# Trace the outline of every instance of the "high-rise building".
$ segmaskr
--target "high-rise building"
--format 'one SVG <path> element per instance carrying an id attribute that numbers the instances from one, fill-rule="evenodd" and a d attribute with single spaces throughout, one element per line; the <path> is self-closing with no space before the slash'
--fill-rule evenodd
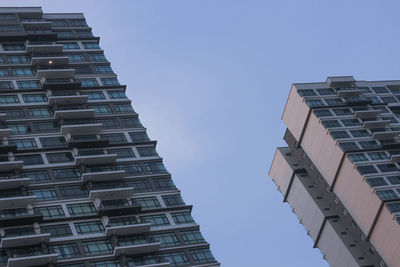
<path id="1" fill-rule="evenodd" d="M 99 37 L 94 36 L 81 13 L 43 13 L 40 7 L 0 8 L 0 156 L 0 265 L 12 267 L 35 266 L 113 267 L 124 266 L 161 267 L 168 266 L 196 266 L 219 267 L 191 214 L 192 206 L 185 204 L 156 150 L 156 141 L 150 139 L 125 93 L 126 86 L 119 83 L 99 44 Z"/>
<path id="2" fill-rule="evenodd" d="M 356 81 L 351 75 L 342 77 L 327 77 L 326 82 L 312 83 L 298 83 L 292 85 L 282 118 L 287 127 L 284 139 L 289 146 L 277 148 L 269 174 L 284 197 L 284 201 L 289 203 L 314 242 L 314 246 L 320 249 L 325 259 L 334 267 L 373 266 L 400 266 L 400 81 Z"/>

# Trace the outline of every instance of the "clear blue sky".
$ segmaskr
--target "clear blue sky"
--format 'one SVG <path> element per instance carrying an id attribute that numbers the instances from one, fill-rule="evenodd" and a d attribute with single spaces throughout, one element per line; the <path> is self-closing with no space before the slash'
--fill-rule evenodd
<path id="1" fill-rule="evenodd" d="M 276 147 L 284 145 L 282 138 L 285 128 L 280 118 L 292 82 L 324 81 L 327 75 L 352 75 L 361 80 L 400 79 L 400 32 L 399 1 L 338 0 L 334 1 L 308 0 L 279 1 L 255 0 L 182 0 L 136 1 L 130 0 L 28 1 L 2 0 L 0 5 L 6 6 L 25 5 L 42 6 L 45 12 L 84 12 L 88 22 L 101 39 L 101 45 L 122 83 L 127 84 L 129 97 L 151 137 L 158 140 L 158 151 L 165 159 L 166 165 L 188 204 L 194 204 L 193 214 L 208 241 L 216 258 L 226 267 L 284 267 L 288 266 L 305 267 L 328 266 L 318 249 L 312 249 L 312 242 L 287 204 L 282 203 L 282 197 L 268 177 L 267 173 Z"/>

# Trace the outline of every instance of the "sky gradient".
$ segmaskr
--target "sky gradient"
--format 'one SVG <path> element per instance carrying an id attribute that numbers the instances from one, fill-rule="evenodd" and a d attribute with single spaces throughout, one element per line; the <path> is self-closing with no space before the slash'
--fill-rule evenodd
<path id="1" fill-rule="evenodd" d="M 283 0 L 279 1 L 253 0 L 242 1 L 228 0 L 175 1 L 91 0 L 46 1 L 2 0 L 1 6 L 42 6 L 45 12 L 83 12 L 95 35 L 101 37 L 100 44 L 122 84 L 128 84 L 127 93 L 152 139 L 158 140 L 158 150 L 187 204 L 194 204 L 193 214 L 217 259 L 226 267 L 259 267 L 269 266 L 324 267 L 328 266 L 318 249 L 312 249 L 313 243 L 287 203 L 282 203 L 283 198 L 267 175 L 276 147 L 283 146 L 284 125 L 280 120 L 291 83 L 324 81 L 328 75 L 353 75 L 358 80 L 400 79 L 400 66 L 399 1 L 360 1 Z"/>

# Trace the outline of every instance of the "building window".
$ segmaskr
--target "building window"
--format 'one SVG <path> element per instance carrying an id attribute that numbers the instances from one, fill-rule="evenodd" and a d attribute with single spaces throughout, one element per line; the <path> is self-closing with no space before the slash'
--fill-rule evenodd
<path id="1" fill-rule="evenodd" d="M 60 163 L 71 162 L 73 161 L 73 157 L 71 153 L 67 152 L 63 152 L 61 153 L 46 153 L 46 157 L 47 157 L 49 163 L 52 164 L 56 164 Z"/>
<path id="2" fill-rule="evenodd" d="M 21 51 L 25 50 L 25 45 L 22 43 L 16 43 L 12 44 L 2 44 L 3 50 L 6 51 Z"/>
<path id="3" fill-rule="evenodd" d="M 319 94 L 320 95 L 336 95 L 336 91 L 330 88 L 324 88 L 320 89 L 316 89 L 316 90 Z"/>
<path id="4" fill-rule="evenodd" d="M 148 192 L 152 191 L 152 187 L 150 183 L 146 180 L 138 180 L 134 179 L 136 180 L 132 180 L 125 182 L 125 186 L 128 187 L 133 187 L 134 192 Z"/>
<path id="5" fill-rule="evenodd" d="M 90 92 L 83 92 L 82 94 L 86 95 L 88 96 L 88 100 L 101 100 L 105 99 L 105 98 L 104 94 L 100 91 L 92 91 Z"/>
<path id="6" fill-rule="evenodd" d="M 40 154 L 33 154 L 29 155 L 16 155 L 15 158 L 16 161 L 23 161 L 24 165 L 35 165 L 44 164 L 43 160 Z"/>
<path id="7" fill-rule="evenodd" d="M 65 20 L 53 20 L 52 23 L 52 27 L 66 27 L 68 26 L 68 22 Z"/>
<path id="8" fill-rule="evenodd" d="M 0 90 L 6 90 L 13 89 L 14 87 L 12 82 L 10 81 L 0 81 Z"/>
<path id="9" fill-rule="evenodd" d="M 304 97 L 305 96 L 315 96 L 317 95 L 313 89 L 303 89 L 301 90 L 297 90 L 297 91 L 299 95 Z"/>
<path id="10" fill-rule="evenodd" d="M 113 71 L 111 67 L 109 66 L 96 66 L 94 67 L 96 72 L 96 73 L 103 74 L 113 74 Z"/>
<path id="11" fill-rule="evenodd" d="M 382 200 L 391 200 L 398 199 L 398 197 L 396 193 L 392 190 L 379 190 L 381 191 L 376 191 L 377 196 Z"/>
<path id="12" fill-rule="evenodd" d="M 378 186 L 382 186 L 387 185 L 387 182 L 381 177 L 378 177 L 374 178 L 370 178 L 366 180 L 368 184 L 372 187 Z"/>
<path id="13" fill-rule="evenodd" d="M 176 189 L 176 187 L 172 180 L 169 178 L 153 178 L 153 182 L 156 188 L 161 190 Z"/>
<path id="14" fill-rule="evenodd" d="M 306 103 L 310 108 L 315 107 L 321 107 L 325 106 L 324 102 L 320 99 L 309 99 L 305 101 L 307 102 Z"/>
<path id="15" fill-rule="evenodd" d="M 35 131 L 36 131 L 39 133 L 46 133 L 57 132 L 59 131 L 59 127 L 56 123 L 52 122 L 34 122 L 33 126 L 34 126 Z"/>
<path id="16" fill-rule="evenodd" d="M 129 135 L 133 142 L 141 142 L 150 141 L 150 139 L 147 134 L 146 132 L 130 132 Z"/>
<path id="17" fill-rule="evenodd" d="M 75 37 L 78 38 L 92 38 L 93 36 L 92 32 L 89 30 L 81 30 L 83 31 L 79 30 L 81 31 L 75 31 Z"/>
<path id="18" fill-rule="evenodd" d="M 339 143 L 339 147 L 345 152 L 347 152 L 359 150 L 359 149 L 358 145 L 354 142 L 342 142 L 344 143 Z"/>
<path id="19" fill-rule="evenodd" d="M 193 250 L 190 252 L 193 259 L 196 263 L 203 263 L 208 262 L 215 261 L 215 259 L 212 254 L 210 250 L 208 249 L 202 249 L 198 250 Z"/>
<path id="20" fill-rule="evenodd" d="M 47 170 L 42 170 L 44 171 L 23 171 L 23 176 L 27 178 L 30 178 L 30 182 L 31 184 L 35 184 L 46 183 L 50 181 L 50 176 Z"/>
<path id="21" fill-rule="evenodd" d="M 110 226 L 114 227 L 116 226 L 133 225 L 138 224 L 136 217 L 132 216 L 130 216 L 128 217 L 114 218 L 110 218 L 109 221 Z"/>
<path id="22" fill-rule="evenodd" d="M 69 58 L 69 62 L 84 62 L 85 60 L 84 56 L 80 54 L 69 54 L 68 57 Z"/>
<path id="23" fill-rule="evenodd" d="M 181 206 L 186 204 L 184 202 L 180 195 L 163 195 L 162 198 L 166 206 L 170 207 L 171 206 Z"/>
<path id="24" fill-rule="evenodd" d="M 161 226 L 165 226 L 170 225 L 170 224 L 167 218 L 164 214 L 158 214 L 160 215 L 156 215 L 140 216 L 140 218 L 142 223 L 150 223 L 152 227 Z"/>
<path id="25" fill-rule="evenodd" d="M 315 110 L 313 111 L 316 116 L 319 117 L 329 117 L 333 116 L 332 112 L 328 109 L 322 109 L 320 110 Z"/>
<path id="26" fill-rule="evenodd" d="M 5 77 L 9 76 L 7 69 L 0 69 L 0 77 Z"/>
<path id="27" fill-rule="evenodd" d="M 21 109 L 17 110 L 2 110 L 1 112 L 6 114 L 6 118 L 11 119 L 21 119 L 25 117 L 24 111 Z"/>
<path id="28" fill-rule="evenodd" d="M 72 32 L 65 31 L 61 32 L 53 32 L 56 33 L 58 38 L 63 39 L 68 39 L 73 37 Z"/>
<path id="29" fill-rule="evenodd" d="M 73 19 L 69 21 L 71 22 L 70 23 L 72 27 L 86 27 L 89 25 L 87 25 L 85 20 L 83 19 Z"/>
<path id="30" fill-rule="evenodd" d="M 94 87 L 98 86 L 97 80 L 93 78 L 86 78 L 84 79 L 82 78 L 78 80 L 81 82 L 81 86 L 84 87 Z"/>
<path id="31" fill-rule="evenodd" d="M 52 113 L 51 113 L 50 109 L 46 108 L 31 108 L 29 109 L 28 110 L 28 114 L 30 117 L 41 118 L 48 118 L 52 117 Z"/>
<path id="32" fill-rule="evenodd" d="M 91 66 L 81 65 L 79 66 L 74 66 L 76 76 L 77 75 L 91 74 L 93 73 L 91 68 L 89 67 Z"/>
<path id="33" fill-rule="evenodd" d="M 372 159 L 370 160 L 385 160 L 389 159 L 389 156 L 384 152 L 370 152 L 366 154 Z"/>
<path id="34" fill-rule="evenodd" d="M 106 240 L 100 240 L 96 241 L 92 241 L 82 242 L 82 245 L 86 254 L 89 255 L 95 255 L 110 254 L 113 252 L 113 248 L 110 241 Z"/>
<path id="35" fill-rule="evenodd" d="M 80 252 L 78 247 L 77 244 L 73 243 L 68 243 L 70 244 L 51 245 L 49 246 L 49 250 L 54 253 L 58 254 L 58 257 L 61 259 L 67 258 L 76 257 L 80 255 Z"/>
<path id="36" fill-rule="evenodd" d="M 321 124 L 323 124 L 325 128 L 334 128 L 341 127 L 341 125 L 338 120 L 325 120 L 321 122 L 323 123 Z"/>
<path id="37" fill-rule="evenodd" d="M 102 128 L 105 129 L 112 129 L 119 128 L 119 125 L 116 119 L 112 118 L 108 119 L 96 119 L 95 122 L 98 123 L 102 123 Z"/>
<path id="38" fill-rule="evenodd" d="M 24 208 L 19 208 L 15 209 L 12 209 L 0 210 L 0 218 L 8 218 L 12 217 L 23 216 L 28 215 L 27 210 Z"/>
<path id="39" fill-rule="evenodd" d="M 130 148 L 120 148 L 116 149 L 110 149 L 108 150 L 108 154 L 116 154 L 118 158 L 134 158 L 135 156 L 133 152 Z"/>
<path id="40" fill-rule="evenodd" d="M 90 267 L 121 267 L 121 265 L 118 260 L 107 260 L 105 261 L 91 262 L 90 265 Z M 84 267 L 83 265 L 82 267 Z"/>
<path id="41" fill-rule="evenodd" d="M 17 18 L 15 14 L 0 14 L 0 21 L 10 21 L 17 20 Z"/>
<path id="42" fill-rule="evenodd" d="M 32 76 L 34 75 L 34 73 L 32 69 L 28 68 L 20 68 L 16 69 L 12 69 L 11 71 L 13 76 L 21 77 Z"/>
<path id="43" fill-rule="evenodd" d="M 67 146 L 67 144 L 64 137 L 48 137 L 44 138 L 40 138 L 40 141 L 43 147 L 47 148 L 48 147 L 63 147 Z"/>
<path id="44" fill-rule="evenodd" d="M 388 164 L 382 164 L 376 165 L 378 169 L 382 172 L 397 172 L 398 170 L 398 169 L 395 164 L 390 163 Z"/>
<path id="45" fill-rule="evenodd" d="M 15 95 L 1 95 L 0 98 L 0 104 L 11 104 L 20 103 L 20 102 L 17 96 Z"/>
<path id="46" fill-rule="evenodd" d="M 118 80 L 116 79 L 118 78 L 101 78 L 101 81 L 104 86 L 119 86 L 120 84 Z"/>
<path id="47" fill-rule="evenodd" d="M 194 220 L 189 212 L 183 212 L 179 213 L 173 213 L 171 214 L 173 219 L 176 224 L 183 224 L 190 223 L 194 223 Z"/>
<path id="48" fill-rule="evenodd" d="M 36 200 L 39 201 L 45 201 L 54 200 L 58 199 L 55 189 L 51 188 L 44 188 L 40 189 L 32 189 L 31 188 L 30 193 L 36 196 Z"/>
<path id="49" fill-rule="evenodd" d="M 86 222 L 74 223 L 76 230 L 79 235 L 92 234 L 99 233 L 103 233 L 104 231 L 104 227 L 101 221 L 92 221 L 90 222 Z"/>
<path id="50" fill-rule="evenodd" d="M 28 124 L 22 123 L 24 124 L 8 124 L 7 127 L 11 129 L 11 133 L 16 135 L 25 134 L 31 131 Z"/>
<path id="51" fill-rule="evenodd" d="M 368 174 L 377 173 L 377 172 L 376 168 L 372 165 L 366 165 L 364 166 L 357 166 L 358 171 L 363 175 Z"/>
<path id="52" fill-rule="evenodd" d="M 56 225 L 53 225 L 41 226 L 41 232 L 44 233 L 50 233 L 51 235 L 51 237 L 59 237 L 72 236 L 72 232 L 68 224 L 60 224 Z"/>
<path id="53" fill-rule="evenodd" d="M 26 81 L 17 81 L 18 88 L 21 89 L 41 89 L 42 86 L 41 85 L 40 81 L 32 80 L 28 80 Z"/>
<path id="54" fill-rule="evenodd" d="M 149 163 L 144 163 L 146 169 L 149 174 L 166 173 L 167 173 L 167 171 L 165 167 L 162 162 L 151 162 Z"/>
<path id="55" fill-rule="evenodd" d="M 96 62 L 107 62 L 107 60 L 105 56 L 103 55 L 105 54 L 88 54 L 88 57 L 89 61 Z"/>
<path id="56" fill-rule="evenodd" d="M 190 244 L 201 243 L 205 242 L 204 238 L 203 237 L 200 232 L 201 231 L 195 230 L 190 230 L 188 231 L 184 231 L 180 232 L 181 236 L 185 243 Z"/>
<path id="57" fill-rule="evenodd" d="M 171 253 L 166 253 L 160 254 L 163 260 L 168 261 L 170 264 L 170 266 L 179 266 L 191 264 L 188 258 L 185 253 L 186 252 L 173 252 Z"/>
<path id="58" fill-rule="evenodd" d="M 139 119 L 137 118 L 133 118 L 129 117 L 127 118 L 123 117 L 125 118 L 120 118 L 121 122 L 124 127 L 137 128 L 141 128 L 143 127 Z"/>
<path id="59" fill-rule="evenodd" d="M 108 139 L 110 144 L 125 143 L 127 142 L 127 140 L 124 134 L 120 133 L 113 133 L 111 134 L 103 134 L 102 133 L 101 138 Z"/>
<path id="60" fill-rule="evenodd" d="M 167 233 L 153 234 L 149 236 L 155 240 L 155 241 L 160 242 L 162 248 L 163 247 L 168 247 L 175 246 L 179 245 L 180 242 L 179 241 L 175 234 L 176 233 L 170 232 L 172 233 Z"/>
<path id="61" fill-rule="evenodd" d="M 158 154 L 155 149 L 154 147 L 137 147 L 137 150 L 139 154 L 141 157 L 145 157 L 158 156 Z"/>
<path id="62" fill-rule="evenodd" d="M 386 204 L 387 207 L 391 213 L 395 213 L 400 212 L 400 202 L 395 202 L 397 203 L 390 203 Z"/>
<path id="63" fill-rule="evenodd" d="M 123 105 L 114 105 L 114 108 L 117 113 L 134 113 L 134 110 L 130 104 L 125 104 Z"/>
<path id="64" fill-rule="evenodd" d="M 70 42 L 66 43 L 61 43 L 63 47 L 63 50 L 72 50 L 79 49 L 79 45 L 75 42 Z"/>
<path id="65" fill-rule="evenodd" d="M 330 135 L 335 139 L 351 138 L 350 137 L 350 135 L 345 131 L 330 131 Z"/>
<path id="66" fill-rule="evenodd" d="M 118 90 L 113 91 L 107 91 L 108 94 L 111 99 L 126 99 L 127 97 L 124 91 L 122 90 Z"/>
<path id="67" fill-rule="evenodd" d="M 85 49 L 100 49 L 100 47 L 98 43 L 96 42 L 83 42 L 83 45 Z"/>
<path id="68" fill-rule="evenodd" d="M 85 186 L 79 185 L 76 185 L 72 186 L 61 186 L 60 189 L 59 189 L 62 196 L 62 197 L 67 198 L 84 198 L 88 197 L 89 193 Z"/>
<path id="69" fill-rule="evenodd" d="M 377 141 L 373 140 L 369 140 L 367 141 L 360 141 L 358 142 L 360 146 L 364 149 L 378 149 L 380 146 Z"/>
<path id="70" fill-rule="evenodd" d="M 85 203 L 71 204 L 67 204 L 67 208 L 70 215 L 73 216 L 79 216 L 92 215 L 97 214 L 97 211 L 94 205 L 90 202 L 91 203 Z"/>
<path id="71" fill-rule="evenodd" d="M 353 137 L 369 137 L 370 135 L 370 134 L 367 130 L 363 129 L 359 130 L 350 130 L 350 134 L 351 133 Z"/>
<path id="72" fill-rule="evenodd" d="M 36 207 L 34 208 L 34 212 L 38 214 L 42 214 L 44 218 L 44 219 L 61 218 L 65 216 L 64 212 L 60 204 L 57 206 L 52 206 L 40 207 Z"/>
<path id="73" fill-rule="evenodd" d="M 13 64 L 25 64 L 30 63 L 30 59 L 28 57 L 24 56 L 8 56 L 7 58 L 8 62 L 12 63 Z"/>
<path id="74" fill-rule="evenodd" d="M 17 149 L 20 150 L 32 149 L 37 148 L 37 145 L 34 139 L 33 138 L 31 139 L 18 139 L 10 140 L 10 143 L 13 144 L 17 145 Z"/>
<path id="75" fill-rule="evenodd" d="M 137 164 L 130 163 L 126 164 L 118 164 L 117 167 L 118 170 L 125 170 L 126 175 L 130 176 L 134 176 L 143 174 L 143 170 L 139 163 Z"/>
<path id="76" fill-rule="evenodd" d="M 137 198 L 133 199 L 133 201 L 141 206 L 142 210 L 146 210 L 151 209 L 160 208 L 161 206 L 159 202 L 156 197 L 147 197 L 143 198 Z"/>
<path id="77" fill-rule="evenodd" d="M 80 179 L 81 175 L 80 171 L 78 169 L 72 168 L 70 169 L 56 169 L 52 170 L 54 177 L 59 180 L 73 180 Z"/>
<path id="78" fill-rule="evenodd" d="M 355 162 L 368 161 L 368 159 L 365 155 L 364 153 L 359 153 L 355 154 L 348 154 L 348 159 L 349 157 L 350 161 Z"/>
<path id="79" fill-rule="evenodd" d="M 90 108 L 93 108 L 95 112 L 96 116 L 97 115 L 112 114 L 112 111 L 110 107 L 106 105 L 98 105 L 94 106 L 90 106 Z"/>

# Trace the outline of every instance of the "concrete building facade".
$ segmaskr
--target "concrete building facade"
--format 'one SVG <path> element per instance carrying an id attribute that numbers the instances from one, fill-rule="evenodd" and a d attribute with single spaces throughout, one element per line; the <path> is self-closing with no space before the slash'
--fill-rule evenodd
<path id="1" fill-rule="evenodd" d="M 287 129 L 284 138 L 289 147 L 277 148 L 269 174 L 284 196 L 284 200 L 289 203 L 314 242 L 314 246 L 320 249 L 324 257 L 331 266 L 400 266 L 400 119 L 400 81 L 356 81 L 352 76 L 328 77 L 325 82 L 293 84 L 282 117 Z"/>
<path id="2" fill-rule="evenodd" d="M 106 267 L 132 266 L 153 267 L 176 266 L 194 266 L 215 267 L 219 265 L 210 251 L 210 246 L 204 239 L 191 215 L 192 206 L 185 204 L 156 150 L 156 141 L 150 139 L 125 93 L 127 87 L 119 83 L 117 78 L 99 45 L 99 37 L 94 37 L 82 14 L 58 13 L 44 13 L 40 7 L 0 8 L 0 241 L 0 265 L 12 267 L 35 266 Z"/>

